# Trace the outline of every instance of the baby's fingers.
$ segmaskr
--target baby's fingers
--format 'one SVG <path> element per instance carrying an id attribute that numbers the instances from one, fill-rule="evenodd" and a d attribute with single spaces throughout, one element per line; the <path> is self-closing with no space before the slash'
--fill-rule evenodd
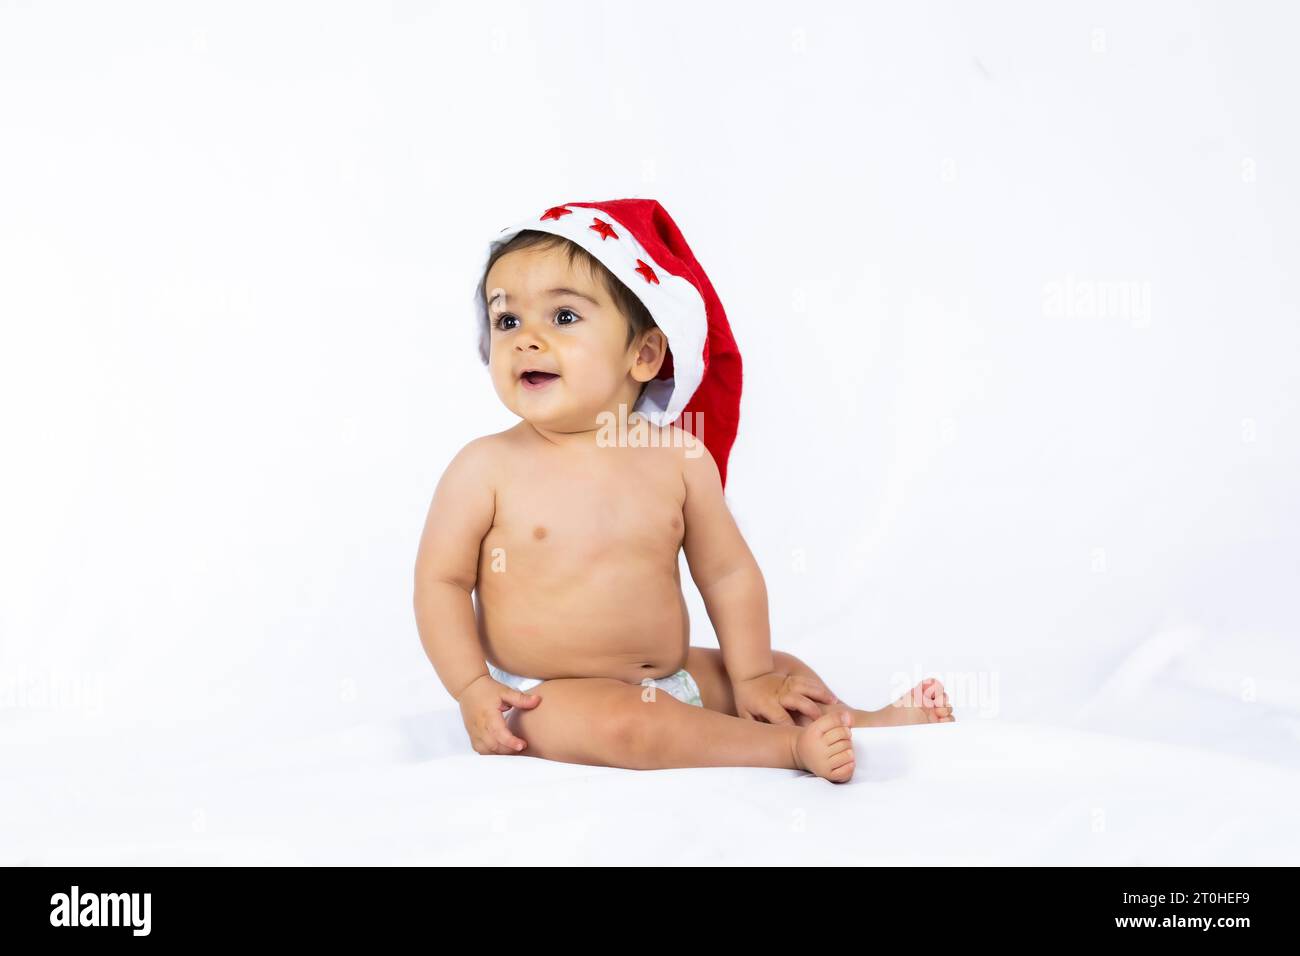
<path id="1" fill-rule="evenodd" d="M 751 720 L 757 722 L 768 723 L 793 722 L 785 712 L 779 707 L 768 707 L 750 709 L 737 704 L 737 715 L 743 719 Z M 774 716 L 774 711 L 781 711 L 781 717 Z"/>
<path id="2" fill-rule="evenodd" d="M 529 709 L 536 707 L 542 700 L 540 695 L 533 693 L 525 693 L 511 690 L 502 695 L 503 709 L 514 707 Z"/>
<path id="3" fill-rule="evenodd" d="M 822 715 L 822 710 L 815 702 L 800 694 L 791 693 L 782 697 L 780 702 L 785 711 L 797 711 L 814 719 L 819 719 Z"/>
<path id="4" fill-rule="evenodd" d="M 826 704 L 834 704 L 839 700 L 825 685 L 815 679 L 802 676 L 798 676 L 791 681 L 791 690 L 796 693 L 802 694 L 814 700 L 818 700 Z M 815 716 L 820 716 L 820 712 Z"/>
<path id="5" fill-rule="evenodd" d="M 507 754 L 516 753 L 526 748 L 526 742 L 511 732 L 504 718 L 499 713 L 493 715 L 489 720 L 489 736 L 497 746 L 496 752 Z"/>
<path id="6" fill-rule="evenodd" d="M 793 724 L 794 720 L 790 715 L 782 700 L 771 704 L 764 708 L 762 718 L 767 722 L 773 724 Z M 819 711 L 816 716 L 821 716 Z"/>

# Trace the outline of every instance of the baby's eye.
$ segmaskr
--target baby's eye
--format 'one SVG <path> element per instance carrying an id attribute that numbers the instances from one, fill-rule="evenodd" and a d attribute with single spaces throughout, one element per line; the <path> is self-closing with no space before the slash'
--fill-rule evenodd
<path id="1" fill-rule="evenodd" d="M 577 314 L 568 309 L 560 309 L 556 315 L 556 325 L 569 325 L 581 319 Z M 571 316 L 573 321 L 564 322 L 560 319 L 565 315 Z"/>
<path id="2" fill-rule="evenodd" d="M 516 317 L 507 314 L 499 316 L 496 322 L 496 327 L 501 330 L 506 331 L 513 329 L 516 326 L 504 326 L 503 323 L 508 322 L 519 322 Z"/>

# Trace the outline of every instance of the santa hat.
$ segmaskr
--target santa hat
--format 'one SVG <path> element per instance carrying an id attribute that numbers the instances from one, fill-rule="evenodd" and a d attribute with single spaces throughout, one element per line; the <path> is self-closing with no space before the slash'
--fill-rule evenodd
<path id="1" fill-rule="evenodd" d="M 572 202 L 547 208 L 530 219 L 505 228 L 490 242 L 488 256 L 522 230 L 538 230 L 567 238 L 589 252 L 640 299 L 668 340 L 669 352 L 657 377 L 646 385 L 634 409 L 658 426 L 666 426 L 687 412 L 683 427 L 703 440 L 717 464 L 725 487 L 728 455 L 736 437 L 742 381 L 742 362 L 721 302 L 675 223 L 658 201 L 651 199 L 623 199 L 599 202 Z M 480 319 L 486 324 L 486 303 L 479 297 Z"/>

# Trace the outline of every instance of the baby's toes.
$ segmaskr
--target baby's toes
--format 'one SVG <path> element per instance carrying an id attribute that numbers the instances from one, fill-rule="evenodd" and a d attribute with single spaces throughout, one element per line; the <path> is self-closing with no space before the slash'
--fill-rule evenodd
<path id="1" fill-rule="evenodd" d="M 802 732 L 802 747 L 806 747 L 804 762 L 807 769 L 826 779 L 839 783 L 848 781 L 852 777 L 856 764 L 855 756 L 852 746 L 852 727 L 843 723 L 844 713 L 825 714 Z"/>
<path id="2" fill-rule="evenodd" d="M 851 779 L 856 768 L 856 762 L 852 759 L 848 759 L 837 765 L 827 774 L 827 778 L 833 782 L 838 783 L 844 783 Z"/>
<path id="3" fill-rule="evenodd" d="M 848 747 L 851 751 L 852 741 L 852 728 L 838 723 L 823 732 L 821 736 L 821 744 L 827 754 L 838 753 Z"/>
<path id="4" fill-rule="evenodd" d="M 829 770 L 828 776 L 839 783 L 851 777 L 856 765 L 856 758 L 851 739 L 837 740 L 830 744 L 827 750 L 827 766 Z"/>
<path id="5" fill-rule="evenodd" d="M 937 679 L 931 678 L 922 682 L 922 707 L 933 708 L 941 705 L 947 695 L 942 685 Z"/>
<path id="6" fill-rule="evenodd" d="M 829 744 L 826 749 L 826 753 L 832 763 L 836 763 L 835 758 L 842 754 L 847 754 L 851 759 L 854 755 L 851 739 L 842 739 Z"/>
<path id="7" fill-rule="evenodd" d="M 945 690 L 942 700 L 942 706 L 936 710 L 940 715 L 941 720 L 946 721 L 950 721 L 955 719 L 955 713 L 948 695 Z"/>

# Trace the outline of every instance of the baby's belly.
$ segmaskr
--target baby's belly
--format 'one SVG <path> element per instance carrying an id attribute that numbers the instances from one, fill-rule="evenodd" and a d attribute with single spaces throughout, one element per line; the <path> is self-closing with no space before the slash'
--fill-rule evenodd
<path id="1" fill-rule="evenodd" d="M 678 577 L 658 568 L 653 571 L 597 573 L 571 587 L 556 587 L 554 580 L 521 587 L 517 576 L 510 582 L 481 577 L 478 592 L 478 622 L 486 658 L 495 665 L 514 674 L 546 680 L 567 677 L 610 677 L 633 683 L 669 675 L 684 666 L 689 642 L 689 620 Z"/>

